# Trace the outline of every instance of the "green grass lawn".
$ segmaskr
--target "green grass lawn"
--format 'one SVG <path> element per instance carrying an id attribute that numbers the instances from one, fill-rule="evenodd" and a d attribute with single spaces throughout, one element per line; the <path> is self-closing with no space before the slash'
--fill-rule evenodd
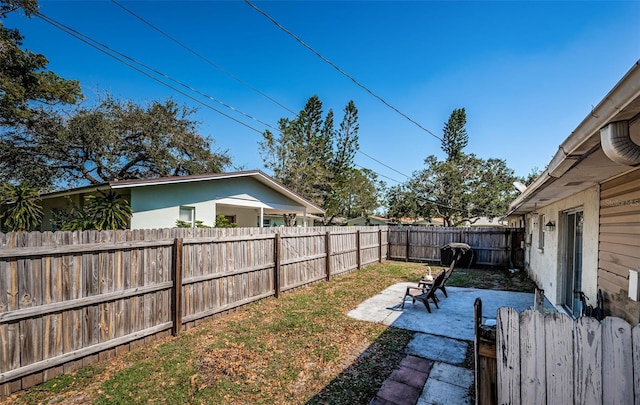
<path id="1" fill-rule="evenodd" d="M 346 313 L 394 283 L 419 280 L 425 272 L 425 264 L 388 261 L 318 284 L 245 306 L 233 313 L 215 317 L 188 331 L 79 371 L 70 375 L 59 377 L 8 398 L 11 403 L 83 403 L 106 404 L 145 403 L 192 404 L 367 404 L 403 357 L 402 350 L 413 336 L 412 332 L 349 318 Z M 481 278 L 491 280 L 492 288 L 503 286 L 531 292 L 533 287 L 526 277 L 492 270 L 456 270 L 448 285 L 477 286 Z"/>

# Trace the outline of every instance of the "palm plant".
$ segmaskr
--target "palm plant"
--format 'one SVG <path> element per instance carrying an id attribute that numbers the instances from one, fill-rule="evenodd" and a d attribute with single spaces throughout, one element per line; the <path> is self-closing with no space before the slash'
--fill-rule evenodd
<path id="1" fill-rule="evenodd" d="M 52 217 L 50 221 L 55 230 L 66 231 L 80 231 L 93 229 L 92 220 L 85 212 L 72 205 L 71 210 L 55 209 L 52 212 Z"/>
<path id="2" fill-rule="evenodd" d="M 3 229 L 10 231 L 29 231 L 34 230 L 40 226 L 43 215 L 38 190 L 32 186 L 31 188 L 26 181 L 18 185 L 7 183 L 3 183 L 0 190 L 2 205 L 2 213 L 0 217 Z"/>
<path id="3" fill-rule="evenodd" d="M 129 221 L 132 215 L 132 209 L 129 202 L 126 198 L 112 190 L 106 192 L 100 191 L 98 195 L 93 195 L 87 196 L 87 204 L 85 207 L 85 212 L 88 218 L 90 218 L 93 228 L 99 230 L 110 230 L 125 229 L 128 227 Z"/>

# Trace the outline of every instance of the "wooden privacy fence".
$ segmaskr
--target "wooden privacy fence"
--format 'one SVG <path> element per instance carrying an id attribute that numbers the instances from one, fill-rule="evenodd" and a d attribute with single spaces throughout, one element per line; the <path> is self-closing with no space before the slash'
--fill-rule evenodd
<path id="1" fill-rule="evenodd" d="M 576 320 L 559 313 L 546 314 L 528 309 L 520 314 L 512 308 L 499 308 L 497 315 L 496 333 L 497 381 L 497 404 L 578 404 L 583 405 L 600 404 L 640 405 L 640 324 L 633 327 L 620 318 L 608 317 L 601 322 L 592 317 L 582 317 Z M 487 378 L 481 375 L 476 378 Z"/>
<path id="2" fill-rule="evenodd" d="M 202 319 L 269 296 L 279 296 L 281 292 L 322 280 L 380 261 L 387 255 L 387 228 L 348 227 L 315 228 L 162 229 L 158 230 L 9 233 L 0 236 L 0 397 L 125 351 L 161 336 L 175 334 Z"/>
<path id="3" fill-rule="evenodd" d="M 524 262 L 524 250 L 520 245 L 524 238 L 524 230 L 520 228 L 468 228 L 432 227 L 389 227 L 389 258 L 410 261 L 440 261 L 440 248 L 449 243 L 466 243 L 473 248 L 474 256 L 474 263 L 480 265 L 523 268 Z"/>

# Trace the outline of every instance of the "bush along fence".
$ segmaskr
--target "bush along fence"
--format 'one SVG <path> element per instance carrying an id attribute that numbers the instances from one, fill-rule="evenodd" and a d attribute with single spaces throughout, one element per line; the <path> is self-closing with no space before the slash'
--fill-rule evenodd
<path id="1" fill-rule="evenodd" d="M 524 268 L 524 249 L 522 245 L 524 238 L 524 230 L 520 228 L 471 228 L 423 227 L 389 227 L 389 258 L 399 260 L 436 262 L 440 261 L 440 249 L 445 245 L 452 242 L 465 243 L 473 247 L 474 257 L 474 264 L 479 265 L 514 268 Z"/>
<path id="2" fill-rule="evenodd" d="M 158 230 L 8 233 L 0 236 L 0 397 L 127 351 L 161 337 L 176 334 L 195 325 L 203 319 L 270 296 L 278 297 L 282 292 L 333 277 L 381 260 L 387 256 L 387 229 L 366 227 L 322 227 L 311 228 L 162 229 Z"/>
<path id="3" fill-rule="evenodd" d="M 482 333 L 476 336 L 476 347 L 480 346 L 478 369 L 485 371 L 478 374 L 477 403 L 520 404 L 619 404 L 640 405 L 640 324 L 634 327 L 620 318 L 608 317 L 601 321 L 591 317 L 582 317 L 575 320 L 563 314 L 529 310 L 519 313 L 512 308 L 498 309 L 495 333 L 495 356 L 483 353 L 482 346 L 489 347 L 483 341 Z M 487 365 L 493 356 L 494 367 Z M 493 380 L 496 384 L 490 384 L 483 380 Z M 490 392 L 490 387 L 496 387 L 495 392 Z"/>

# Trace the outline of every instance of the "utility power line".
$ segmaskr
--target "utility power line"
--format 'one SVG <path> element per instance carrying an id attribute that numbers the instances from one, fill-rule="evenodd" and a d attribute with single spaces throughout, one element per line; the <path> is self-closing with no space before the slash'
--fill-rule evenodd
<path id="1" fill-rule="evenodd" d="M 150 27 L 162 35 L 196 56 L 218 70 L 240 83 L 261 95 L 294 115 L 296 114 L 293 110 L 282 104 L 265 93 L 247 83 L 196 51 L 187 45 L 179 41 L 165 31 L 159 28 L 138 14 L 134 12 L 117 1 L 116 0 L 112 0 L 112 2 L 137 19 Z M 393 171 L 409 179 L 407 175 L 397 170 L 360 150 L 357 151 L 357 152 Z M 264 125 L 279 132 L 279 131 L 267 124 L 260 122 Z"/>
<path id="2" fill-rule="evenodd" d="M 407 178 L 409 178 L 411 177 L 389 166 L 377 159 L 359 150 L 357 152 L 361 153 L 362 154 L 372 160 L 397 173 Z"/>
<path id="3" fill-rule="evenodd" d="M 189 90 L 218 103 L 277 132 L 282 132 L 273 126 L 239 110 L 180 81 L 119 51 L 72 28 L 40 12 L 37 16 L 49 24 L 86 44 L 132 69 L 184 96 L 217 113 L 240 124 L 257 133 L 262 134 L 262 131 L 231 116 L 202 101 L 134 65 L 138 65 L 167 80 L 169 80 Z M 362 151 L 356 151 L 397 173 L 409 178 L 406 174 L 404 174 Z M 397 183 L 402 183 L 402 182 L 360 165 L 356 166 L 370 170 L 379 176 Z"/>
<path id="4" fill-rule="evenodd" d="M 170 40 L 183 48 L 216 69 L 243 85 L 281 107 L 287 111 L 295 115 L 296 113 L 275 99 L 239 78 L 190 47 L 176 39 L 163 30 L 154 25 L 142 17 L 115 0 L 111 1 L 128 13 L 153 29 Z"/>
<path id="5" fill-rule="evenodd" d="M 256 6 L 248 0 L 245 0 L 245 3 L 265 17 L 280 29 L 296 40 L 296 41 L 302 45 L 336 70 L 341 74 L 349 79 L 358 86 L 400 115 L 430 135 L 439 140 L 442 141 L 442 139 L 410 117 L 392 105 L 380 96 L 375 93 L 356 79 L 327 58 L 321 54 L 295 34 L 282 25 L 267 13 Z"/>
<path id="6" fill-rule="evenodd" d="M 181 83 L 173 78 L 145 65 L 126 55 L 109 47 L 106 45 L 83 34 L 78 31 L 59 22 L 39 12 L 38 17 L 44 21 L 68 34 L 108 56 L 139 72 L 155 81 L 224 116 L 262 135 L 262 131 L 224 113 L 204 102 L 165 82 L 137 67 L 132 64 L 137 63 L 153 72 L 177 83 Z M 468 210 L 449 206 L 424 198 L 419 198 L 423 202 L 462 212 L 466 212 Z M 377 175 L 402 185 L 402 182 L 360 165 L 354 163 L 354 165 L 363 169 L 370 170 Z M 408 176 L 388 166 L 363 152 L 360 152 L 364 155 L 390 169 L 408 178 Z M 189 86 L 187 88 L 200 94 L 204 94 L 197 91 Z M 279 130 L 272 127 L 268 124 L 264 124 L 279 132 Z M 125 61 L 130 59 L 131 63 Z M 216 100 L 208 96 L 209 99 Z M 115 55 L 109 52 L 113 52 L 117 55 Z"/>
<path id="7" fill-rule="evenodd" d="M 37 17 L 88 45 L 108 56 L 133 69 L 155 81 L 200 104 L 258 133 L 261 134 L 263 132 L 223 112 L 171 85 L 146 72 L 123 59 L 111 53 L 107 50 L 99 45 L 99 42 L 94 40 L 63 24 L 49 17 L 42 13 L 38 13 Z"/>
<path id="8" fill-rule="evenodd" d="M 297 115 L 294 111 L 258 89 L 239 78 L 193 49 L 192 48 L 176 39 L 165 31 L 159 28 L 138 14 L 134 12 L 117 1 L 116 0 L 112 0 L 112 2 L 137 19 L 150 27 L 162 35 L 196 56 L 218 70 L 245 86 L 252 90 L 291 113 Z M 356 151 L 389 169 L 407 178 L 410 178 L 406 174 L 402 173 L 388 165 L 360 150 Z M 258 120 L 261 123 L 266 126 L 279 132 L 280 131 L 267 124 Z M 209 97 L 201 93 L 202 96 Z M 199 93 L 196 89 L 192 90 Z"/>
<path id="9" fill-rule="evenodd" d="M 195 93 L 200 95 L 225 107 L 263 125 L 276 131 L 278 130 L 269 124 L 254 117 L 218 99 L 198 90 L 195 88 L 164 73 L 147 65 L 92 38 L 85 35 L 74 29 L 48 17 L 43 15 L 45 21 L 58 25 L 63 28 L 64 28 L 65 32 L 71 33 L 77 37 L 82 37 L 85 43 L 89 42 L 93 43 L 102 48 L 114 53 L 119 56 L 154 73 L 155 74 L 173 82 Z"/>

